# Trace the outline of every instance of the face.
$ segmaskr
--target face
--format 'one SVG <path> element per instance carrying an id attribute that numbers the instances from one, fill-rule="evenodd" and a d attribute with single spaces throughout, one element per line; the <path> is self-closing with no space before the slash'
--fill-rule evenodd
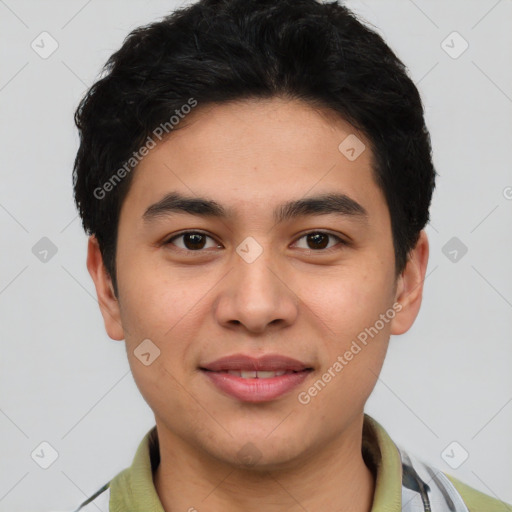
<path id="1" fill-rule="evenodd" d="M 327 116 L 301 102 L 272 99 L 209 106 L 189 114 L 185 125 L 149 152 L 137 167 L 120 213 L 117 252 L 118 301 L 112 294 L 94 240 L 90 240 L 88 265 L 100 298 L 107 331 L 113 339 L 125 339 L 129 362 L 139 390 L 154 412 L 159 431 L 181 440 L 198 453 L 232 465 L 248 454 L 262 467 L 277 468 L 311 455 L 360 423 L 365 403 L 374 386 L 385 356 L 390 335 L 406 332 L 418 312 L 429 247 L 423 232 L 404 273 L 396 279 L 390 217 L 385 200 L 372 175 L 372 155 L 369 141 L 346 122 Z M 299 362 L 299 367 L 282 374 L 228 374 L 243 363 L 238 356 L 232 366 L 211 363 L 231 355 L 259 358 L 268 355 L 272 371 L 288 365 L 278 359 L 272 367 L 272 356 L 286 356 Z M 364 146 L 351 151 L 339 143 L 354 134 Z"/>

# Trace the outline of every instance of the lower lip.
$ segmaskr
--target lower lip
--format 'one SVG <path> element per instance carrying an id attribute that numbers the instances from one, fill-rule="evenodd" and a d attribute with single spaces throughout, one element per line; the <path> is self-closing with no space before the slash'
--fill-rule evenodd
<path id="1" fill-rule="evenodd" d="M 293 389 L 301 384 L 307 377 L 311 371 L 307 370 L 264 379 L 252 378 L 245 379 L 228 373 L 201 370 L 219 390 L 239 400 L 247 402 L 262 402 L 274 400 L 289 392 Z"/>

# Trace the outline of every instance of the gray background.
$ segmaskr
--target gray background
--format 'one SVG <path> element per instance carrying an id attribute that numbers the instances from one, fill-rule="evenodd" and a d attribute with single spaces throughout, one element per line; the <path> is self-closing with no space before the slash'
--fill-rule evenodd
<path id="1" fill-rule="evenodd" d="M 71 510 L 129 464 L 143 435 L 154 423 L 153 414 L 139 394 L 130 374 L 123 342 L 110 341 L 104 330 L 92 282 L 85 266 L 86 240 L 72 201 L 71 168 L 79 140 L 71 116 L 81 96 L 96 78 L 103 63 L 133 27 L 155 20 L 180 4 L 170 1 L 46 1 L 0 0 L 0 50 L 1 168 L 0 211 L 2 258 L 0 269 L 1 348 L 0 361 L 0 512 Z M 407 66 L 423 97 L 439 175 L 428 228 L 431 251 L 422 309 L 414 327 L 403 336 L 393 337 L 381 377 L 365 409 L 386 428 L 394 440 L 428 462 L 488 494 L 512 503 L 512 351 L 511 344 L 512 312 L 512 176 L 510 154 L 512 131 L 512 2 L 508 0 L 450 1 L 374 0 L 347 4 L 374 25 Z M 56 51 L 44 60 L 30 45 L 45 30 L 59 43 Z M 47 470 L 36 464 L 49 461 L 49 449 L 39 446 L 46 440 L 59 455 Z M 42 237 L 49 238 L 58 252 L 38 255 Z M 454 31 L 470 44 L 467 50 L 456 58 L 464 43 Z"/>

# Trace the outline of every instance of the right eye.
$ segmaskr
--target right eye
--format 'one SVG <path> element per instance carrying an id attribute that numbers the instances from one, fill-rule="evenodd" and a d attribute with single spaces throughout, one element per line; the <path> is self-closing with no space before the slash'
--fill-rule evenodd
<path id="1" fill-rule="evenodd" d="M 188 231 L 175 235 L 174 235 L 163 244 L 166 245 L 174 245 L 185 251 L 200 252 L 202 249 L 216 247 L 220 248 L 221 247 L 211 236 L 199 231 Z M 213 242 L 208 248 L 207 243 L 207 239 L 209 239 Z M 181 243 L 176 243 L 173 241 L 181 239 Z"/>

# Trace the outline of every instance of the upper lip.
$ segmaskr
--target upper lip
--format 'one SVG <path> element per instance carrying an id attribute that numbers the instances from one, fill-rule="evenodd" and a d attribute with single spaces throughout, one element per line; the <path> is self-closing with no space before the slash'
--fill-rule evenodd
<path id="1" fill-rule="evenodd" d="M 247 371 L 277 371 L 281 370 L 296 371 L 300 371 L 308 369 L 313 369 L 309 365 L 300 361 L 286 356 L 280 355 L 269 354 L 259 357 L 254 357 L 243 354 L 235 354 L 230 356 L 224 357 L 199 367 L 210 371 L 226 371 L 230 370 Z"/>

